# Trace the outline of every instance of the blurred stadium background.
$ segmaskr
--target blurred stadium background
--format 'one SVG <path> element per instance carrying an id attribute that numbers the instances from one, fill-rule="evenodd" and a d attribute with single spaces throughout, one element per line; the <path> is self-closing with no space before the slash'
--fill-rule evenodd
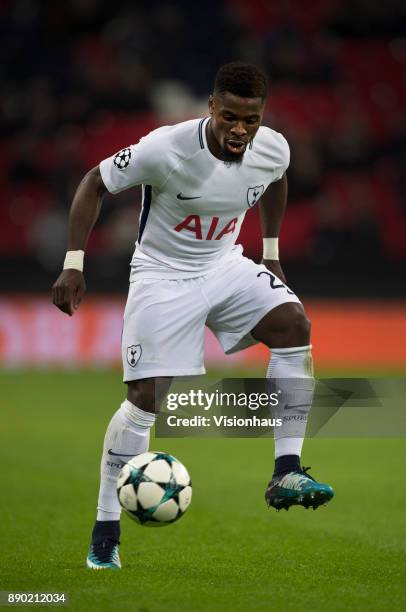
<path id="1" fill-rule="evenodd" d="M 269 74 L 270 90 L 265 123 L 285 133 L 292 150 L 289 204 L 282 235 L 282 260 L 290 284 L 301 296 L 313 322 L 313 343 L 317 375 L 374 375 L 406 373 L 406 207 L 405 203 L 406 111 L 406 5 L 404 0 L 207 0 L 203 3 L 183 0 L 1 0 L 0 7 L 1 92 L 0 175 L 0 419 L 3 504 L 1 510 L 0 589 L 68 591 L 74 610 L 246 612 L 250 610 L 406 610 L 404 571 L 406 530 L 404 478 L 405 462 L 404 439 L 313 439 L 306 443 L 304 459 L 318 479 L 332 484 L 338 494 L 330 507 L 314 512 L 269 513 L 262 495 L 273 466 L 272 446 L 267 439 L 153 439 L 152 448 L 166 449 L 186 463 L 194 480 L 194 500 L 189 515 L 167 530 L 144 530 L 123 519 L 123 571 L 113 576 L 82 571 L 97 494 L 100 447 L 107 422 L 123 397 L 120 369 L 121 323 L 141 199 L 139 189 L 106 199 L 85 260 L 88 295 L 72 319 L 51 305 L 50 290 L 64 259 L 68 211 L 75 188 L 87 169 L 157 126 L 204 115 L 215 72 L 222 62 L 240 58 L 260 64 Z M 225 359 L 213 338 L 207 337 L 207 363 L 216 376 L 230 368 L 234 376 L 265 373 L 266 351 L 257 347 Z M 259 260 L 262 250 L 256 210 L 249 212 L 241 234 L 247 255 Z"/>
<path id="2" fill-rule="evenodd" d="M 0 42 L 2 65 L 0 172 L 0 257 L 1 275 L 0 362 L 5 368 L 42 365 L 73 366 L 107 366 L 118 364 L 122 311 L 127 288 L 128 266 L 138 226 L 140 191 L 136 189 L 105 200 L 101 217 L 93 233 L 86 260 L 88 294 L 78 314 L 70 320 L 50 305 L 49 290 L 60 270 L 64 256 L 68 210 L 75 189 L 84 173 L 99 161 L 158 126 L 206 114 L 207 99 L 218 65 L 235 58 L 253 62 L 265 68 L 271 83 L 265 123 L 285 134 L 291 146 L 292 159 L 289 171 L 289 205 L 282 233 L 282 261 L 290 284 L 303 299 L 313 321 L 313 339 L 317 368 L 365 372 L 406 371 L 406 191 L 404 177 L 406 154 L 406 4 L 400 0 L 328 0 L 271 2 L 266 0 L 207 0 L 204 4 L 179 1 L 122 0 L 115 4 L 102 0 L 3 0 L 0 6 Z M 207 337 L 207 354 L 209 365 L 258 367 L 265 355 L 257 348 L 225 360 L 214 340 Z M 249 211 L 241 235 L 246 254 L 258 260 L 262 253 L 257 211 Z"/>

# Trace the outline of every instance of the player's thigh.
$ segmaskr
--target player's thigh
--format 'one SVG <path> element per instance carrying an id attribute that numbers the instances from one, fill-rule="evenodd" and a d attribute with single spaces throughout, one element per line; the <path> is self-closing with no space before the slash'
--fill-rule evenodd
<path id="1" fill-rule="evenodd" d="M 233 352 L 236 347 L 241 348 L 262 340 L 258 338 L 252 338 L 251 332 L 268 314 L 284 304 L 288 305 L 287 308 L 301 308 L 301 304 L 299 299 L 290 288 L 261 264 L 256 264 L 251 260 L 241 257 L 226 273 L 222 272 L 213 282 L 210 298 L 215 302 L 210 312 L 207 323 L 220 341 L 226 352 Z M 218 287 L 216 300 L 216 282 Z"/>
<path id="2" fill-rule="evenodd" d="M 203 299 L 198 296 L 199 287 L 192 282 L 151 279 L 137 281 L 131 284 L 124 316 L 122 343 L 122 355 L 124 371 L 124 382 L 141 379 L 198 374 L 204 372 L 203 356 L 204 323 L 206 316 L 206 306 Z"/>

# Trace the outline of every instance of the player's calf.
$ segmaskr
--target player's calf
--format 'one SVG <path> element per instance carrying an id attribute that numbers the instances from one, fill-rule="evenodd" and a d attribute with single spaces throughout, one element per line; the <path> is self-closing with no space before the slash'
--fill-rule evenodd
<path id="1" fill-rule="evenodd" d="M 149 446 L 150 430 L 154 423 L 156 414 L 142 410 L 126 399 L 110 421 L 105 435 L 101 465 L 101 474 L 97 518 L 93 531 L 91 544 L 86 563 L 89 568 L 96 569 L 117 569 L 121 567 L 118 553 L 121 507 L 118 500 L 116 491 L 118 475 L 124 463 L 134 456 L 146 452 Z"/>
<path id="2" fill-rule="evenodd" d="M 300 459 L 308 418 L 312 403 L 314 390 L 314 383 L 310 339 L 310 324 L 301 305 L 295 304 L 284 304 L 269 313 L 253 331 L 253 335 L 271 347 L 272 354 L 267 373 L 268 383 L 270 391 L 279 393 L 279 403 L 273 410 L 274 416 L 280 419 L 282 425 L 275 429 L 274 437 L 275 443 L 275 471 L 265 493 L 265 498 L 268 505 L 278 510 L 295 505 L 317 508 L 331 500 L 334 494 L 332 488 L 328 485 L 318 482 L 308 474 L 306 469 L 300 468 Z"/>

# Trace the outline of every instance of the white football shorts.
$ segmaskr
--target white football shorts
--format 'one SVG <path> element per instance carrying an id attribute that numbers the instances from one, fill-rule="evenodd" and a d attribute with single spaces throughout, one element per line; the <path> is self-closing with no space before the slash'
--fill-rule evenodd
<path id="1" fill-rule="evenodd" d="M 122 354 L 124 374 L 124 382 L 151 377 L 196 375 L 205 373 L 204 362 L 204 326 L 208 326 L 216 336 L 226 353 L 233 353 L 258 342 L 249 334 L 257 323 L 272 309 L 284 303 L 290 302 L 301 303 L 296 295 L 263 265 L 255 263 L 238 252 L 235 257 L 209 274 L 195 278 L 170 280 L 154 279 L 142 279 L 131 282 L 124 317 L 122 340 Z"/>

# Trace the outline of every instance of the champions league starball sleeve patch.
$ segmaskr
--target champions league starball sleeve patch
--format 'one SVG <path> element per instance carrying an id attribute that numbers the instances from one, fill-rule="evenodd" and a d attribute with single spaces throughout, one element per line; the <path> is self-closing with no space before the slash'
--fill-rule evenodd
<path id="1" fill-rule="evenodd" d="M 131 157 L 131 149 L 129 148 L 124 148 L 115 155 L 113 160 L 114 164 L 119 170 L 123 170 L 128 167 Z"/>

